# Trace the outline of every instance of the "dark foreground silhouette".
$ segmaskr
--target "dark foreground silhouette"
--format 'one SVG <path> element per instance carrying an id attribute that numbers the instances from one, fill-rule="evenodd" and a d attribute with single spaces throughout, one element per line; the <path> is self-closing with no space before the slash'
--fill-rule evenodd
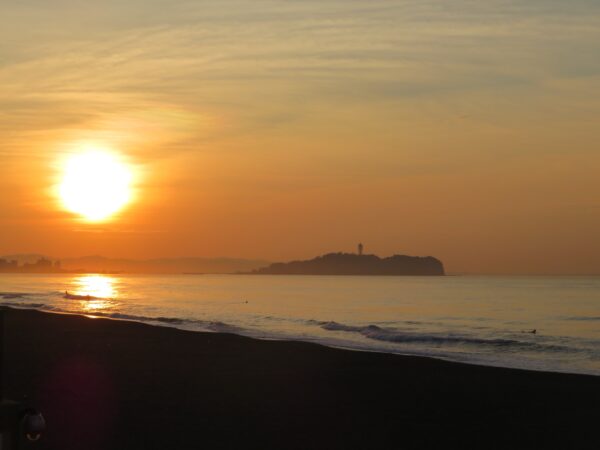
<path id="1" fill-rule="evenodd" d="M 600 377 L 534 372 L 464 365 L 423 358 L 338 350 L 307 343 L 262 341 L 226 334 L 195 333 L 134 323 L 14 310 L 6 311 L 6 347 L 4 371 L 6 397 L 18 399 L 25 395 L 44 412 L 48 428 L 37 447 L 41 449 L 128 449 L 386 449 L 469 448 L 486 449 L 599 449 L 600 441 L 597 424 L 600 401 Z"/>
<path id="2" fill-rule="evenodd" d="M 434 257 L 417 257 L 402 255 L 396 255 L 385 258 L 381 258 L 375 255 L 366 255 L 346 253 L 330 253 L 310 260 L 302 261 L 294 261 L 286 263 L 273 263 L 267 267 L 255 270 L 252 274 L 289 275 L 444 275 L 443 263 Z"/>

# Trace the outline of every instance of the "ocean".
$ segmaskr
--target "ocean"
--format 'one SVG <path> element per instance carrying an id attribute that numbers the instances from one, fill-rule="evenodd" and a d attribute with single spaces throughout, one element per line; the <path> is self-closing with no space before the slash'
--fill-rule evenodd
<path id="1" fill-rule="evenodd" d="M 0 274 L 0 305 L 134 321 L 195 331 L 226 332 L 262 339 L 301 340 L 348 349 L 424 356 L 475 364 L 549 371 L 600 375 L 600 277 L 484 276 L 413 277 L 341 276 L 164 275 Z"/>

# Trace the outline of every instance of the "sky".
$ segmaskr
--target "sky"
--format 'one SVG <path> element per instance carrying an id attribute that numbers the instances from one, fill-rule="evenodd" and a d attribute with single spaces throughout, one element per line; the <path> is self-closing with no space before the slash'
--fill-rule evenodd
<path id="1" fill-rule="evenodd" d="M 441 259 L 450 273 L 585 274 L 600 272 L 600 3 L 595 0 L 386 1 L 318 0 L 286 1 L 82 0 L 5 0 L 0 9 L 0 254 L 34 252 L 60 257 L 100 254 L 111 257 L 224 256 L 284 260 L 306 258 L 332 251 L 353 251 L 363 241 L 366 253 L 432 255 Z M 136 172 L 135 199 L 108 222 L 90 224 L 64 210 L 55 194 L 62 160 L 89 143 L 118 152 Z"/>

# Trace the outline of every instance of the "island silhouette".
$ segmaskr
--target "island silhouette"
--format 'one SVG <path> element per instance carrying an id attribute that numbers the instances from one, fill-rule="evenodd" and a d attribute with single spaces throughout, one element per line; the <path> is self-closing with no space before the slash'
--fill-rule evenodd
<path id="1" fill-rule="evenodd" d="M 372 254 L 363 254 L 363 245 L 359 244 L 357 253 L 329 253 L 309 260 L 272 263 L 266 261 L 229 258 L 169 258 L 145 260 L 137 260 L 115 259 L 98 256 L 58 259 L 35 254 L 0 256 L 0 273 L 158 273 L 166 273 L 207 274 L 211 273 L 293 275 L 445 275 L 442 261 L 430 256 L 425 257 L 398 255 L 382 258 Z"/>
<path id="2" fill-rule="evenodd" d="M 362 254 L 362 246 L 359 244 L 359 253 L 329 253 L 309 260 L 274 263 L 266 267 L 254 270 L 249 274 L 262 275 L 387 275 L 396 276 L 400 275 L 411 276 L 441 276 L 445 274 L 442 262 L 436 258 L 430 256 L 424 257 L 401 255 L 397 255 L 381 258 L 373 254 Z"/>

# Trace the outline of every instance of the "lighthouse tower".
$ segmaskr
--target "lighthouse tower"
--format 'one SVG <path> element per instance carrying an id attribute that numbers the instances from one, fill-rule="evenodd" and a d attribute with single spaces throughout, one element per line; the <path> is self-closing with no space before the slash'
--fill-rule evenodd
<path id="1" fill-rule="evenodd" d="M 358 255 L 361 256 L 363 255 L 363 245 L 364 244 L 360 243 L 358 245 Z"/>

